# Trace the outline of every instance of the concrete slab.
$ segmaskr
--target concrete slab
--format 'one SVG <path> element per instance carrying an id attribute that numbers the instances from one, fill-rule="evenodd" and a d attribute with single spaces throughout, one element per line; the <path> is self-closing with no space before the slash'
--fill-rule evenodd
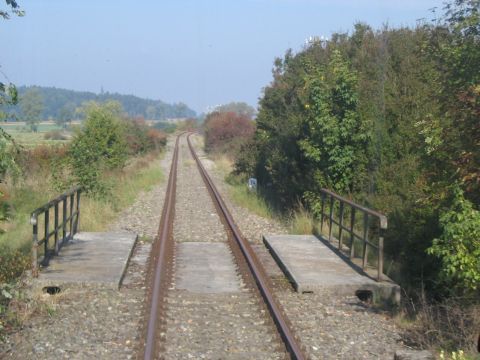
<path id="1" fill-rule="evenodd" d="M 231 253 L 226 243 L 188 242 L 185 242 L 176 244 L 176 262 L 175 289 L 181 289 L 196 293 L 211 293 L 240 292 L 242 285 Z"/>
<path id="2" fill-rule="evenodd" d="M 354 295 L 359 290 L 371 291 L 374 297 L 396 303 L 400 301 L 400 287 L 390 281 L 382 282 L 375 281 L 346 261 L 316 236 L 310 235 L 267 235 L 263 237 L 265 244 L 285 274 L 292 282 L 297 292 L 313 292 L 328 288 L 338 294 L 345 295 Z"/>
<path id="3" fill-rule="evenodd" d="M 128 263 L 130 257 L 137 239 L 137 235 L 129 232 L 85 232 L 76 234 L 72 240 L 62 247 L 59 256 L 52 258 L 48 267 L 42 269 L 39 275 L 38 281 L 43 286 L 59 286 L 67 284 L 98 284 L 104 286 L 115 288 L 119 288 L 125 273 Z"/>

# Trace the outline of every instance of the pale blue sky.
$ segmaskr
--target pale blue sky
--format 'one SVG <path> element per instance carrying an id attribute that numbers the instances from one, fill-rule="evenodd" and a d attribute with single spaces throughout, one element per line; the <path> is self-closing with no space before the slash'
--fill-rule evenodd
<path id="1" fill-rule="evenodd" d="M 172 102 L 183 101 L 199 113 L 208 106 L 234 101 L 244 101 L 255 106 L 263 88 L 271 81 L 271 71 L 274 58 L 283 55 L 288 48 L 301 49 L 305 39 L 312 35 L 327 36 L 336 31 L 350 31 L 355 22 L 363 21 L 378 29 L 385 22 L 392 26 L 407 25 L 414 26 L 418 18 L 431 18 L 430 7 L 442 8 L 443 0 L 236 0 L 147 0 L 141 1 L 109 0 L 18 0 L 27 13 L 25 17 L 0 22 L 0 69 L 17 85 L 41 85 L 99 92 L 102 86 L 105 91 L 124 93 Z"/>

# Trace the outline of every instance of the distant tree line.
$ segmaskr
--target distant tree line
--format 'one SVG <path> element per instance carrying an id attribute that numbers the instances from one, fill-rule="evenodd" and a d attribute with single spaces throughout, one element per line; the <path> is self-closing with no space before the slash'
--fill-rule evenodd
<path id="1" fill-rule="evenodd" d="M 353 33 L 335 33 L 328 41 L 314 40 L 297 53 L 288 51 L 283 59 L 275 59 L 272 84 L 265 88 L 256 120 L 257 127 L 254 137 L 245 147 L 236 163 L 236 171 L 247 176 L 256 176 L 280 209 L 286 210 L 301 201 L 315 214 L 319 208 L 319 190 L 325 187 L 386 213 L 389 218 L 389 228 L 385 242 L 391 276 L 408 288 L 426 288 L 431 294 L 480 296 L 480 0 L 456 0 L 446 5 L 443 17 L 411 28 L 385 28 L 376 31 L 366 24 L 356 24 Z"/>
<path id="2" fill-rule="evenodd" d="M 98 94 L 91 92 L 86 92 L 54 88 L 55 87 L 25 86 L 21 86 L 17 88 L 20 105 L 7 107 L 6 112 L 20 120 L 26 115 L 22 111 L 22 97 L 27 96 L 26 103 L 30 105 L 30 98 L 34 97 L 37 104 L 41 103 L 41 108 L 39 114 L 39 119 L 68 120 L 72 117 L 77 117 L 82 114 L 75 113 L 75 109 L 81 107 L 84 103 L 92 101 L 100 103 L 108 101 L 116 101 L 120 103 L 126 114 L 130 117 L 142 117 L 149 120 L 162 120 L 172 118 L 182 118 L 195 117 L 197 114 L 184 103 L 169 104 L 159 100 L 146 99 L 131 95 L 123 95 L 116 93 L 111 93 L 107 92 Z M 36 106 L 37 110 L 40 106 Z"/>

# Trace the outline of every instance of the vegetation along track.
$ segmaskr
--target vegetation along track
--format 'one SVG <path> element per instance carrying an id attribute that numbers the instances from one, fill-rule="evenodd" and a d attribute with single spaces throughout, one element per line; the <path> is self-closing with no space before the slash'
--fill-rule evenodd
<path id="1" fill-rule="evenodd" d="M 144 359 L 221 358 L 244 359 L 249 358 L 282 359 L 288 358 L 303 359 L 303 354 L 278 303 L 273 296 L 268 278 L 259 260 L 236 226 L 225 204 L 195 152 L 188 134 L 187 140 L 181 133 L 176 142 L 159 233 L 152 250 L 148 280 L 149 295 L 147 301 L 145 340 L 141 355 Z"/>

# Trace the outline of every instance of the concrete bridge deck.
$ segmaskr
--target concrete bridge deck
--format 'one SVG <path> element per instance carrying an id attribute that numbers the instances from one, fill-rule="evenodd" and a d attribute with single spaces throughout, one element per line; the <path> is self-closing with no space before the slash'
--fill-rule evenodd
<path id="1" fill-rule="evenodd" d="M 327 288 L 339 294 L 346 295 L 355 295 L 357 291 L 370 291 L 376 299 L 387 300 L 398 304 L 400 300 L 400 287 L 388 279 L 379 283 L 373 279 L 356 266 L 343 259 L 322 240 L 312 235 L 264 235 L 264 243 L 283 271 L 293 284 L 297 292 L 315 292 Z"/>
<path id="2" fill-rule="evenodd" d="M 43 286 L 59 286 L 67 284 L 96 284 L 119 289 L 137 238 L 136 234 L 128 232 L 82 232 L 76 234 L 73 239 L 63 246 L 58 256 L 53 257 L 50 261 L 49 266 L 44 268 L 40 271 L 38 281 Z"/>

